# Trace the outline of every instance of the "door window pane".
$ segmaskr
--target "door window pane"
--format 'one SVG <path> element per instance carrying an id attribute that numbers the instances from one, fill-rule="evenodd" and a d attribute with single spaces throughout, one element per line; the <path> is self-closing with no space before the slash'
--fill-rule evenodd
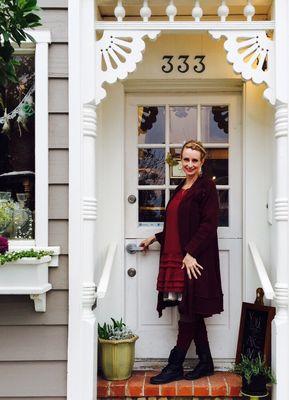
<path id="1" fill-rule="evenodd" d="M 213 179 L 216 185 L 228 185 L 229 182 L 228 177 L 228 149 L 207 149 L 207 158 L 202 168 L 204 173 L 208 176 Z"/>
<path id="2" fill-rule="evenodd" d="M 197 138 L 197 107 L 193 106 L 170 106 L 170 143 L 183 143 L 188 140 Z"/>
<path id="3" fill-rule="evenodd" d="M 219 226 L 222 227 L 228 227 L 229 225 L 229 190 L 218 190 L 219 202 L 220 209 L 219 220 Z"/>
<path id="4" fill-rule="evenodd" d="M 138 106 L 138 144 L 165 144 L 165 106 Z"/>
<path id="5" fill-rule="evenodd" d="M 10 84 L 6 94 L 1 93 L 1 97 L 5 100 L 5 106 L 7 107 L 8 121 L 4 116 L 4 110 L 0 104 L 0 140 L 0 234 L 12 239 L 32 239 L 34 236 L 34 207 L 35 199 L 34 195 L 35 175 L 35 155 L 34 150 L 35 146 L 34 111 L 34 55 L 22 55 L 16 57 L 20 63 L 16 67 L 16 74 L 20 80 L 19 84 Z M 3 126 L 8 127 L 9 124 L 9 129 L 3 131 Z"/>
<path id="6" fill-rule="evenodd" d="M 219 143 L 226 143 L 229 141 L 228 137 L 228 133 L 229 111 L 228 106 L 201 106 L 201 129 L 202 141 L 208 143 L 208 142 Z"/>
<path id="7" fill-rule="evenodd" d="M 169 170 L 170 181 L 170 185 L 178 185 L 180 182 L 185 176 L 185 175 L 181 167 L 181 159 L 180 155 L 181 151 L 181 148 L 171 148 L 169 153 L 167 156 L 167 162 Z"/>
<path id="8" fill-rule="evenodd" d="M 145 225 L 151 223 L 156 223 L 163 222 L 164 218 L 165 204 L 165 190 L 139 190 L 139 225 Z"/>
<path id="9" fill-rule="evenodd" d="M 165 184 L 165 149 L 157 149 L 143 148 L 139 148 L 138 152 L 139 166 L 139 185 L 161 185 Z"/>

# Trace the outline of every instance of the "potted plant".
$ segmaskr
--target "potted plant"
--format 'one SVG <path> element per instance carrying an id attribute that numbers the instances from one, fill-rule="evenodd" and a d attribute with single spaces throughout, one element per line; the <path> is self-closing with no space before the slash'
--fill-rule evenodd
<path id="1" fill-rule="evenodd" d="M 108 380 L 122 380 L 127 379 L 131 376 L 134 362 L 135 350 L 135 343 L 138 338 L 138 336 L 132 333 L 132 332 L 121 319 L 117 321 L 111 317 L 112 324 L 105 323 L 102 327 L 99 323 L 98 326 L 99 356 L 102 371 L 104 376 Z"/>
<path id="2" fill-rule="evenodd" d="M 270 367 L 267 366 L 265 361 L 264 361 L 259 353 L 257 358 L 252 359 L 242 354 L 241 357 L 241 362 L 235 365 L 234 372 L 242 376 L 242 393 L 245 395 L 250 396 L 251 399 L 258 399 L 259 397 L 266 396 L 268 393 L 266 385 L 269 383 L 277 383 Z"/>

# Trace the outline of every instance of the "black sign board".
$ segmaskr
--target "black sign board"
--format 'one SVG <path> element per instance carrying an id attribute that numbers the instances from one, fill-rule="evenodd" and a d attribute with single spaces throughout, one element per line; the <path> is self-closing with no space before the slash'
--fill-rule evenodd
<path id="1" fill-rule="evenodd" d="M 275 314 L 275 308 L 256 304 L 247 303 L 243 303 L 242 306 L 241 318 L 239 332 L 237 351 L 236 358 L 236 363 L 241 362 L 241 354 L 242 354 L 252 359 L 256 358 L 259 354 L 265 359 L 268 365 L 270 365 L 271 357 L 271 323 Z"/>

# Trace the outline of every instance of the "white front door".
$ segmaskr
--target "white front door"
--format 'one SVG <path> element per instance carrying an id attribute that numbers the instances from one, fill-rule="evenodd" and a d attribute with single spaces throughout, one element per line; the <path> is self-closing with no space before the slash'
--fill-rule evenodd
<path id="1" fill-rule="evenodd" d="M 242 158 L 241 97 L 239 93 L 215 94 L 145 95 L 127 95 L 126 105 L 125 172 L 125 245 L 139 244 L 142 239 L 162 230 L 164 210 L 171 193 L 182 177 L 178 163 L 181 145 L 188 139 L 200 139 L 208 150 L 208 158 L 203 168 L 204 172 L 215 180 L 219 195 L 221 212 L 218 230 L 222 284 L 224 295 L 224 312 L 206 320 L 213 357 L 224 360 L 235 357 L 242 294 L 242 186 L 241 163 Z M 159 257 L 159 246 L 156 242 L 146 254 L 140 252 L 132 253 L 126 251 L 125 268 L 125 318 L 128 324 L 140 337 L 136 346 L 136 358 L 159 358 L 166 357 L 176 341 L 178 313 L 176 308 L 165 309 L 162 318 L 158 318 L 156 308 L 157 296 L 156 285 Z"/>

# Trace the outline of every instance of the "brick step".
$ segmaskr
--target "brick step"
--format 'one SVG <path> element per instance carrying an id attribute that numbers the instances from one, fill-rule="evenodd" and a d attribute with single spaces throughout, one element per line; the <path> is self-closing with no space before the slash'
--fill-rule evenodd
<path id="1" fill-rule="evenodd" d="M 178 399 L 204 400 L 208 399 L 231 400 L 240 398 L 241 380 L 239 376 L 229 372 L 217 372 L 212 376 L 203 378 L 193 381 L 183 380 L 162 385 L 153 385 L 149 383 L 149 377 L 158 373 L 155 371 L 134 371 L 130 379 L 122 381 L 108 381 L 101 378 L 98 379 L 98 399 L 122 399 L 153 400 L 155 399 L 164 400 L 168 398 L 169 400 Z"/>

